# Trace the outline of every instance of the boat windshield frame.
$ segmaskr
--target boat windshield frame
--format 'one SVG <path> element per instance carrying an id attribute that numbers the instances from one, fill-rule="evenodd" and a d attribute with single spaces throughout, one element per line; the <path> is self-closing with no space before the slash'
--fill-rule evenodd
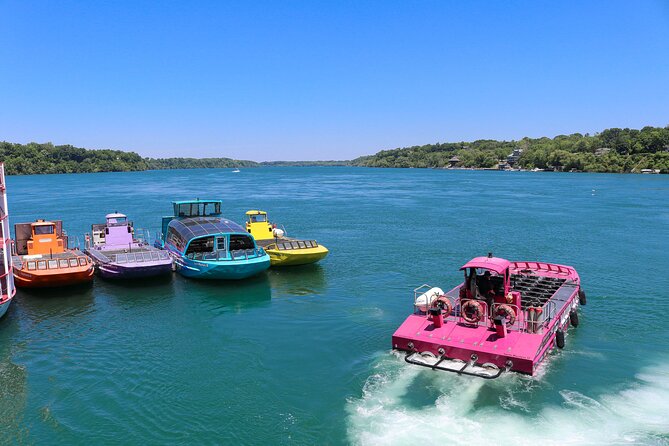
<path id="1" fill-rule="evenodd" d="M 49 223 L 45 223 L 47 224 L 34 224 L 33 227 L 33 234 L 36 235 L 51 235 L 55 234 L 56 231 L 55 224 Z M 44 232 L 45 228 L 49 230 L 49 232 Z"/>
<path id="2" fill-rule="evenodd" d="M 108 218 L 106 224 L 106 226 L 111 227 L 128 226 L 132 226 L 132 222 L 128 221 L 128 217 L 117 217 L 113 218 Z"/>
<path id="3" fill-rule="evenodd" d="M 188 201 L 179 201 L 173 202 L 174 212 L 174 216 L 178 218 L 186 218 L 207 217 L 218 216 L 221 214 L 222 202 L 221 200 L 192 200 Z"/>

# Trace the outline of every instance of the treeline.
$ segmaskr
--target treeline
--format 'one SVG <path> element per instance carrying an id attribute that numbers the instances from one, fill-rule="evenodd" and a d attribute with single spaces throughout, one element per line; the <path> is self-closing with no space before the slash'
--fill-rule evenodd
<path id="1" fill-rule="evenodd" d="M 10 175 L 48 174 L 63 173 L 83 173 L 113 171 L 142 171 L 148 169 L 147 161 L 136 153 L 117 150 L 89 150 L 68 145 L 55 146 L 51 143 L 37 144 L 39 143 L 19 144 L 0 142 L 0 161 L 4 161 L 6 173 Z"/>
<path id="2" fill-rule="evenodd" d="M 6 174 L 11 175 L 109 172 L 154 170 L 165 169 L 214 168 L 257 167 L 261 164 L 252 161 L 238 160 L 227 158 L 145 158 L 136 153 L 117 150 L 93 150 L 74 147 L 70 145 L 54 145 L 50 143 L 40 143 L 18 144 L 6 142 L 0 142 L 0 160 L 5 163 Z"/>
<path id="3" fill-rule="evenodd" d="M 439 168 L 450 167 L 481 168 L 497 168 L 500 162 L 512 161 L 514 168 L 569 170 L 600 172 L 638 172 L 644 169 L 656 169 L 669 174 L 669 126 L 663 128 L 655 127 L 645 127 L 641 130 L 612 128 L 593 135 L 576 133 L 569 135 L 560 135 L 553 138 L 524 138 L 518 141 L 479 140 L 474 142 L 440 143 L 381 151 L 374 155 L 360 157 L 352 161 L 281 161 L 261 162 L 223 158 L 145 158 L 136 153 L 117 150 L 92 150 L 48 143 L 18 144 L 0 141 L 0 161 L 4 161 L 7 174 L 89 173 L 93 172 L 204 168 L 246 168 L 266 166 L 342 166 Z M 514 151 L 521 154 L 516 158 L 508 159 Z"/>
<path id="4" fill-rule="evenodd" d="M 176 169 L 211 168 L 259 167 L 259 163 L 253 161 L 243 160 L 238 160 L 227 158 L 159 158 L 159 159 L 145 158 L 149 169 L 153 170 Z"/>
<path id="5" fill-rule="evenodd" d="M 251 168 L 265 166 L 337 166 L 350 165 L 350 161 L 275 161 L 258 163 L 254 161 L 225 158 L 145 158 L 136 153 L 117 150 L 94 150 L 79 148 L 69 145 L 54 145 L 50 143 L 40 143 L 18 144 L 6 142 L 0 142 L 0 161 L 4 161 L 6 173 L 12 175 L 107 172 L 207 168 Z"/>
<path id="6" fill-rule="evenodd" d="M 560 135 L 553 138 L 524 138 L 518 141 L 479 140 L 474 142 L 440 143 L 381 151 L 374 155 L 361 157 L 352 161 L 353 165 L 371 167 L 408 167 L 441 168 L 451 166 L 473 168 L 496 168 L 500 162 L 506 162 L 509 155 L 516 149 L 522 150 L 515 167 L 598 172 L 638 172 L 644 169 L 658 169 L 663 173 L 669 173 L 669 126 L 663 128 L 655 127 L 645 127 L 641 130 L 612 128 L 593 135 L 576 133 L 569 135 Z"/>

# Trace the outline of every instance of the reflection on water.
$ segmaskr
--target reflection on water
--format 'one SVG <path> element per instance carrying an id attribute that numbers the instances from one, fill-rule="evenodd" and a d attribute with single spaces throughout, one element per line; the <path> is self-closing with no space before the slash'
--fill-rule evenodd
<path id="1" fill-rule="evenodd" d="M 326 289 L 326 274 L 324 268 L 319 264 L 311 264 L 307 265 L 295 266 L 276 268 L 271 268 L 266 272 L 272 287 L 276 292 L 277 298 L 282 295 L 305 296 L 324 293 Z"/>
<path id="2" fill-rule="evenodd" d="M 34 322 L 49 318 L 59 318 L 61 321 L 70 319 L 74 319 L 93 310 L 94 300 L 94 296 L 93 287 L 89 284 L 70 287 L 42 289 L 27 289 L 23 288 L 18 290 L 12 305 L 20 308 L 10 308 L 10 310 L 23 312 L 22 317 L 28 318 Z"/>
<path id="3" fill-rule="evenodd" d="M 135 290 L 144 288 L 149 289 L 156 289 L 153 287 L 160 287 L 167 284 L 170 284 L 175 273 L 169 273 L 151 277 L 123 279 L 110 279 L 96 278 L 96 282 L 95 286 L 98 287 L 105 285 L 109 286 L 111 288 L 119 288 L 117 289 L 129 288 Z"/>
<path id="4" fill-rule="evenodd" d="M 119 306 L 125 309 L 136 310 L 141 307 L 146 308 L 158 308 L 175 297 L 175 287 L 172 274 L 162 276 L 140 279 L 108 280 L 96 278 L 95 288 L 95 292 L 99 299 L 95 304 L 100 306 L 107 304 L 111 306 Z"/>
<path id="5" fill-rule="evenodd" d="M 253 277 L 238 281 L 197 280 L 180 277 L 175 282 L 177 292 L 183 292 L 199 298 L 203 304 L 210 308 L 239 311 L 269 305 L 272 296 L 272 292 L 268 278 L 264 273 Z"/>

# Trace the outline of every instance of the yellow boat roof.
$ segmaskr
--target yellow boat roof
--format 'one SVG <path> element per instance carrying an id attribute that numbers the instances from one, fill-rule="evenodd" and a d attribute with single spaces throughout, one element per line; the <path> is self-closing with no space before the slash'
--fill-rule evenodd
<path id="1" fill-rule="evenodd" d="M 264 211 L 258 210 L 250 210 L 246 212 L 246 215 L 266 215 L 268 214 Z"/>

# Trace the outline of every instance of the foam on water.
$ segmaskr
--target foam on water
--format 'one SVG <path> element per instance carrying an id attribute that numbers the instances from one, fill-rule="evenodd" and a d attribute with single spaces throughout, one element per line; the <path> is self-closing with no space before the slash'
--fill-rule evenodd
<path id="1" fill-rule="evenodd" d="M 636 380 L 625 388 L 598 395 L 587 395 L 568 389 L 558 391 L 563 403 L 541 406 L 533 410 L 529 410 L 526 396 L 542 384 L 538 379 L 509 374 L 493 382 L 436 372 L 405 364 L 397 358 L 386 358 L 376 363 L 376 373 L 367 380 L 361 398 L 348 400 L 348 435 L 351 443 L 363 445 L 396 444 L 499 444 L 529 445 L 578 444 L 669 444 L 669 361 L 644 370 L 636 376 Z M 426 379 L 433 395 L 432 403 L 416 406 L 408 402 L 407 396 L 425 386 Z M 496 401 L 485 401 L 491 394 L 495 395 Z"/>

